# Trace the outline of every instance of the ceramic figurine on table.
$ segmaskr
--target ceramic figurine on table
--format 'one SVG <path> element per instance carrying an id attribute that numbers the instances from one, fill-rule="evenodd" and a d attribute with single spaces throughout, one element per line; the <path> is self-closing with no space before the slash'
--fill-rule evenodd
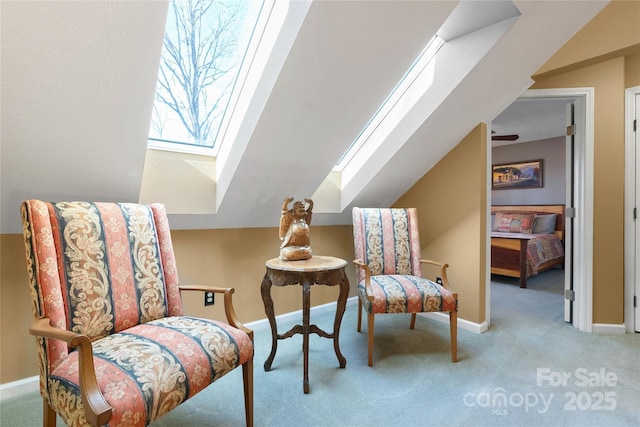
<path id="1" fill-rule="evenodd" d="M 284 200 L 282 207 L 282 213 L 280 221 L 279 236 L 282 241 L 280 248 L 280 258 L 285 261 L 290 261 L 310 259 L 312 256 L 312 251 L 310 245 L 310 239 L 309 226 L 311 222 L 313 205 L 312 199 L 304 199 L 308 205 L 306 208 L 304 202 L 296 201 L 290 210 L 288 206 L 293 200 L 292 196 Z"/>

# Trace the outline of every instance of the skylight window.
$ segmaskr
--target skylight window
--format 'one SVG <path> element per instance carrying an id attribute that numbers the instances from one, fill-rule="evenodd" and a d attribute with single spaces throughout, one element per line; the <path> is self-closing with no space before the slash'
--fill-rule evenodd
<path id="1" fill-rule="evenodd" d="M 400 102 L 412 85 L 433 59 L 445 41 L 436 34 L 429 42 L 425 48 L 400 80 L 344 154 L 338 161 L 333 170 L 336 172 L 342 172 L 347 165 L 353 160 L 355 156 L 365 150 L 371 151 L 377 148 L 370 143 L 371 137 L 395 108 L 401 107 Z M 403 117 L 406 111 L 396 114 L 399 118 Z M 405 102 L 404 109 L 408 109 L 411 103 Z"/>
<path id="2" fill-rule="evenodd" d="M 244 60 L 253 43 L 252 38 L 263 7 L 263 1 L 255 0 L 170 0 L 153 111 L 149 134 L 149 147 L 192 152 L 207 150 L 213 155 L 228 110 L 233 108 L 232 104 L 242 69 L 246 66 Z"/>

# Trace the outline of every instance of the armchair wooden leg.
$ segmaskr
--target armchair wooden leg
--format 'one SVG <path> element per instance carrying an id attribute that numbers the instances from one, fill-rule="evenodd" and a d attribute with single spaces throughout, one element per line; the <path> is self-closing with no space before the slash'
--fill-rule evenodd
<path id="1" fill-rule="evenodd" d="M 358 311 L 357 328 L 357 332 L 361 332 L 361 327 L 362 309 L 362 304 L 359 300 L 358 303 Z"/>
<path id="2" fill-rule="evenodd" d="M 416 320 L 416 313 L 412 313 L 411 316 L 411 318 L 410 329 L 414 329 Z"/>
<path id="3" fill-rule="evenodd" d="M 368 317 L 368 332 L 367 330 L 368 336 L 368 366 L 372 367 L 373 351 L 373 344 L 374 338 L 373 340 L 374 332 L 374 314 L 369 312 Z"/>
<path id="4" fill-rule="evenodd" d="M 43 398 L 43 427 L 56 427 L 56 413 L 51 407 L 48 402 L 46 398 Z"/>
<path id="5" fill-rule="evenodd" d="M 253 376 L 253 358 L 242 365 L 243 374 L 244 396 L 246 424 L 247 427 L 253 427 Z"/>
<path id="6" fill-rule="evenodd" d="M 451 350 L 451 358 L 454 363 L 458 361 L 457 356 L 457 311 L 449 311 L 450 323 L 450 328 Z"/>

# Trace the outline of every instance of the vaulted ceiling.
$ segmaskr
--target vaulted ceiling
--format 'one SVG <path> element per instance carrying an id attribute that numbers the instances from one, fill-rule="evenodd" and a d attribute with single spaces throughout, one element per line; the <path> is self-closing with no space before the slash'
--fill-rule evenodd
<path id="1" fill-rule="evenodd" d="M 489 123 L 531 85 L 531 75 L 607 3 L 588 1 L 482 1 L 292 1 L 262 76 L 257 93 L 240 125 L 235 140 L 211 168 L 203 158 L 181 159 L 210 183 L 203 186 L 182 182 L 174 188 L 160 179 L 149 194 L 169 207 L 171 227 L 187 229 L 276 226 L 282 201 L 287 195 L 300 199 L 317 194 L 324 203 L 315 203 L 314 224 L 349 224 L 351 206 L 391 205 L 480 122 Z M 139 201 L 148 170 L 169 166 L 148 153 L 146 146 L 167 9 L 166 2 L 0 2 L 2 49 L 1 232 L 20 232 L 19 205 L 23 199 Z M 329 196 L 320 195 L 334 166 L 428 42 L 437 32 L 446 40 L 430 70 L 429 80 L 360 167 L 346 172 Z M 180 207 L 171 200 L 171 192 L 187 194 L 197 191 L 193 196 L 209 202 L 206 209 Z"/>

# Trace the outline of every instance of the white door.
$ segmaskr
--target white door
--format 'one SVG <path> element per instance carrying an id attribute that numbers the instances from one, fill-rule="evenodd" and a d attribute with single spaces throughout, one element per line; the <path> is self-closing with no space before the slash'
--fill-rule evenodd
<path id="1" fill-rule="evenodd" d="M 575 214 L 575 202 L 574 179 L 575 174 L 574 165 L 574 152 L 575 134 L 576 128 L 574 118 L 574 106 L 572 102 L 568 102 L 566 106 L 566 124 L 567 128 L 566 139 L 566 143 L 565 192 L 565 207 L 566 207 L 564 240 L 565 244 L 565 287 L 564 320 L 569 323 L 573 323 L 573 303 L 574 299 L 573 277 L 573 236 L 573 226 Z"/>
<path id="2" fill-rule="evenodd" d="M 635 331 L 640 333 L 640 219 L 640 86 L 625 90 L 625 108 L 626 112 L 625 127 L 625 200 L 624 218 L 625 224 L 624 244 L 625 260 L 624 266 L 625 286 L 624 298 L 625 330 L 629 333 Z"/>
<path id="3" fill-rule="evenodd" d="M 626 333 L 640 332 L 640 213 L 640 86 L 625 89 L 625 196 L 624 219 L 624 297 L 625 329 Z"/>
<path id="4" fill-rule="evenodd" d="M 635 311 L 635 331 L 640 332 L 640 301 L 638 301 L 640 298 L 640 260 L 638 259 L 640 255 L 640 226 L 638 216 L 640 215 L 638 207 L 640 203 L 640 129 L 637 128 L 640 126 L 640 93 L 635 93 L 635 107 L 633 123 L 634 134 L 633 132 L 634 141 L 633 145 L 635 153 L 634 181 L 635 185 L 634 216 L 635 240 L 635 247 L 634 266 L 632 266 L 634 271 L 635 287 L 634 301 Z"/>

